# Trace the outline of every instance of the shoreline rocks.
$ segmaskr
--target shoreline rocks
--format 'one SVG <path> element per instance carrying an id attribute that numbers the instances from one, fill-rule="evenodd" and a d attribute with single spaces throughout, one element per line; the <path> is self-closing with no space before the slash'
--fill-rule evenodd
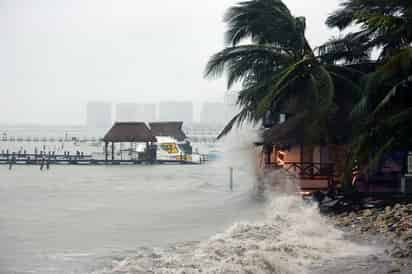
<path id="1" fill-rule="evenodd" d="M 329 215 L 337 227 L 347 231 L 353 232 L 361 236 L 367 237 L 372 235 L 380 238 L 387 242 L 390 247 L 386 251 L 389 256 L 396 258 L 412 258 L 412 203 L 404 204 L 399 204 L 399 203 L 392 206 L 388 206 L 379 208 L 370 208 L 358 210 L 354 210 L 337 214 Z"/>

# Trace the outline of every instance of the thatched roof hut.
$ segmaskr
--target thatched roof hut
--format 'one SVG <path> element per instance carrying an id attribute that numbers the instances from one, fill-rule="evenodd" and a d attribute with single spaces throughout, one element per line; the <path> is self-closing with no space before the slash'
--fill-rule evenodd
<path id="1" fill-rule="evenodd" d="M 287 119 L 285 122 L 276 125 L 271 128 L 264 131 L 262 135 L 263 141 L 264 144 L 273 145 L 293 145 L 302 143 L 303 139 L 303 128 L 304 120 L 302 115 L 298 115 Z"/>
<path id="2" fill-rule="evenodd" d="M 309 145 L 320 144 L 347 144 L 351 137 L 351 121 L 341 109 L 331 117 L 329 119 L 324 126 L 328 127 L 326 131 L 319 127 L 319 125 L 309 118 L 305 116 L 305 113 L 301 113 L 290 117 L 283 123 L 277 124 L 270 128 L 265 130 L 262 134 L 263 143 L 269 145 L 290 145 L 305 144 Z"/>
<path id="3" fill-rule="evenodd" d="M 106 134 L 103 139 L 104 142 L 137 142 L 157 142 L 155 137 L 145 123 L 141 122 L 116 122 L 112 127 Z"/>
<path id="4" fill-rule="evenodd" d="M 179 141 L 183 141 L 187 138 L 185 134 L 182 129 L 183 122 L 174 121 L 172 122 L 153 122 L 149 123 L 151 133 L 155 136 L 169 136 L 174 138 Z"/>

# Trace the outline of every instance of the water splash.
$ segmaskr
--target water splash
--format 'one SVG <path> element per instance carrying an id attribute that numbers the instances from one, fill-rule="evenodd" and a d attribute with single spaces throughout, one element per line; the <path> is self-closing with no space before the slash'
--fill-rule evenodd
<path id="1" fill-rule="evenodd" d="M 263 273 L 280 273 L 284 274 L 295 273 L 308 273 L 311 267 L 320 266 L 327 261 L 348 256 L 359 255 L 365 256 L 371 253 L 371 248 L 363 247 L 343 239 L 343 233 L 335 228 L 324 218 L 319 214 L 315 204 L 303 201 L 293 190 L 296 185 L 294 179 L 286 176 L 280 171 L 274 171 L 259 182 L 266 185 L 267 209 L 265 218 L 259 222 L 240 222 L 233 225 L 224 232 L 216 235 L 203 242 L 180 243 L 172 246 L 167 249 L 140 249 L 136 255 L 113 261 L 112 265 L 92 274 L 145 273 L 157 273 L 161 274 L 172 273 L 234 273 Z"/>

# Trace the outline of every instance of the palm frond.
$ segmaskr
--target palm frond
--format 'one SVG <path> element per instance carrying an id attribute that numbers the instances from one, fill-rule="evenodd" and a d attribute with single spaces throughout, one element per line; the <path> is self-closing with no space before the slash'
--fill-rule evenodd
<path id="1" fill-rule="evenodd" d="M 375 115 L 380 112 L 383 108 L 388 107 L 388 105 L 394 97 L 398 95 L 402 90 L 401 88 L 411 83 L 412 75 L 411 75 L 406 79 L 401 81 L 394 86 L 392 88 L 380 102 L 373 111 L 372 115 Z"/>
<path id="2" fill-rule="evenodd" d="M 358 81 L 362 78 L 363 74 L 361 74 L 355 79 L 346 73 L 347 71 L 341 67 L 337 66 L 329 66 L 327 69 L 329 74 L 334 78 L 333 82 L 335 85 L 335 89 L 337 89 L 341 92 L 344 92 L 347 100 L 354 101 L 358 101 L 361 97 L 364 91 Z M 336 87 L 337 84 L 340 87 Z"/>
<path id="3" fill-rule="evenodd" d="M 228 29 L 225 36 L 225 40 L 228 45 L 238 45 L 241 40 L 249 38 L 254 42 L 258 44 L 265 44 L 267 43 L 280 45 L 291 50 L 303 47 L 302 35 L 306 29 L 302 19 L 297 19 L 293 17 L 285 4 L 279 0 L 251 0 L 239 3 L 228 10 L 224 17 L 224 21 L 228 24 Z"/>
<path id="4" fill-rule="evenodd" d="M 412 48 L 407 48 L 398 51 L 396 55 L 386 59 L 384 64 L 378 67 L 376 71 L 368 75 L 365 85 L 365 99 L 369 107 L 368 111 L 373 115 L 381 111 L 384 106 L 385 108 L 395 95 L 399 94 L 399 89 L 409 85 L 410 83 L 412 72 Z"/>
<path id="5" fill-rule="evenodd" d="M 231 88 L 234 83 L 247 79 L 252 75 L 253 77 L 257 72 L 260 75 L 273 73 L 275 69 L 291 61 L 291 57 L 278 48 L 270 45 L 241 45 L 243 46 L 230 47 L 223 50 L 212 56 L 206 66 L 206 68 L 204 73 L 205 77 L 214 78 L 221 76 L 226 70 L 228 74 L 228 81 L 227 85 L 228 89 Z"/>
<path id="6" fill-rule="evenodd" d="M 366 97 L 362 97 L 354 106 L 350 114 L 351 119 L 354 120 L 359 119 L 359 117 L 364 117 L 368 110 L 368 102 Z"/>
<path id="7" fill-rule="evenodd" d="M 382 126 L 390 128 L 395 128 L 400 125 L 404 124 L 405 122 L 409 122 L 412 117 L 412 107 L 410 107 L 408 108 L 398 112 L 393 115 L 390 116 L 384 120 L 380 122 L 381 126 Z M 393 135 L 393 130 L 392 133 Z"/>
<path id="8" fill-rule="evenodd" d="M 315 61 L 312 59 L 302 59 L 290 65 L 273 76 L 272 83 L 267 93 L 263 99 L 259 102 L 258 109 L 258 113 L 263 113 L 269 109 L 280 100 L 284 91 L 297 80 L 305 76 L 306 68 Z"/>
<path id="9" fill-rule="evenodd" d="M 216 139 L 220 139 L 228 134 L 236 124 L 239 126 L 244 122 L 247 121 L 254 121 L 256 122 L 257 121 L 253 119 L 253 115 L 251 110 L 247 108 L 243 108 L 241 111 L 230 120 L 219 134 Z"/>
<path id="10" fill-rule="evenodd" d="M 342 30 L 346 29 L 353 25 L 357 26 L 360 30 L 354 33 L 364 37 L 368 42 L 364 44 L 370 50 L 375 50 L 380 49 L 380 59 L 390 56 L 392 52 L 411 45 L 412 41 L 412 33 L 411 29 L 412 23 L 412 2 L 405 0 L 347 0 L 341 4 L 341 8 L 328 17 L 326 22 L 329 27 L 336 27 Z"/>
<path id="11" fill-rule="evenodd" d="M 370 38 L 362 32 L 352 33 L 347 34 L 343 37 L 334 37 L 319 47 L 314 50 L 318 53 L 319 60 L 325 63 L 331 64 L 335 64 L 340 62 L 344 62 L 346 64 L 350 64 L 363 63 L 369 61 L 371 58 L 371 49 L 368 44 Z"/>

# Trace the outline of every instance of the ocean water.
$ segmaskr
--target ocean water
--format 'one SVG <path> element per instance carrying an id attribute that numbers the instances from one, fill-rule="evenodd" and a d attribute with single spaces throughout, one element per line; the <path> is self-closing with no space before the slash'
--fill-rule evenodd
<path id="1" fill-rule="evenodd" d="M 222 160 L 198 166 L 172 165 L 146 166 L 53 166 L 47 171 L 40 171 L 38 167 L 16 166 L 10 171 L 6 166 L 0 167 L 0 273 L 90 273 L 94 274 L 143 273 L 308 273 L 325 262 L 352 256 L 366 256 L 374 251 L 370 248 L 344 240 L 342 232 L 336 229 L 319 215 L 315 205 L 304 201 L 294 193 L 295 180 L 277 171 L 258 180 L 255 164 L 256 156 L 249 139 L 236 138 L 227 148 Z M 229 167 L 234 169 L 233 190 L 229 186 Z"/>
<path id="2" fill-rule="evenodd" d="M 248 273 L 274 274 L 316 273 L 325 265 L 334 261 L 339 262 L 351 257 L 365 258 L 369 256 L 380 252 L 377 247 L 363 246 L 347 240 L 343 236 L 343 232 L 335 228 L 323 217 L 318 212 L 316 205 L 303 201 L 300 197 L 289 191 L 289 186 L 284 187 L 283 183 L 294 184 L 290 180 L 285 178 L 283 174 L 276 173 L 269 176 L 272 178 L 285 180 L 277 186 L 268 186 L 263 204 L 264 212 L 257 220 L 249 220 L 237 221 L 221 232 L 213 235 L 206 240 L 190 242 L 182 242 L 161 248 L 139 248 L 134 254 L 113 259 L 111 264 L 89 273 L 96 274 L 143 273 L 178 273 L 182 274 L 207 273 L 250 274 Z"/>

